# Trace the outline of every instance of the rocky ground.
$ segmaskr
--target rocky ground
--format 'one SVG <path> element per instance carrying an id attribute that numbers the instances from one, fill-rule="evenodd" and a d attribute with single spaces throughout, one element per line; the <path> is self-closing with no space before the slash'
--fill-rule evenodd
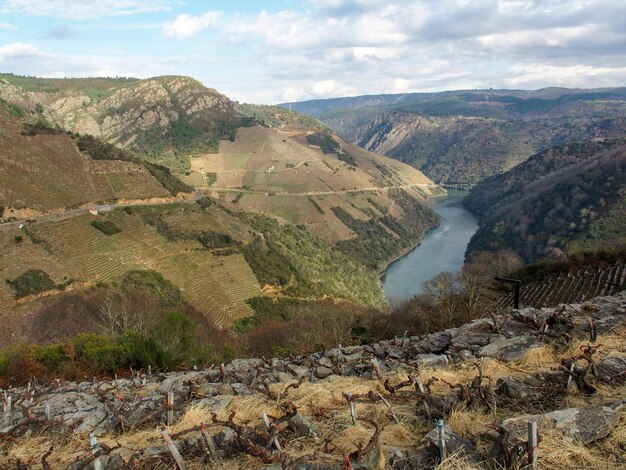
<path id="1" fill-rule="evenodd" d="M 538 461 L 541 468 L 626 468 L 626 326 L 626 291 L 616 296 L 598 298 L 580 305 L 563 305 L 548 309 L 521 309 L 422 337 L 405 337 L 363 346 L 338 347 L 301 357 L 242 359 L 207 370 L 162 374 L 155 371 L 140 371 L 132 377 L 101 381 L 37 383 L 4 391 L 4 411 L 0 413 L 0 468 L 138 469 L 145 468 L 289 468 L 293 469 L 386 468 L 429 468 L 439 463 L 441 452 L 434 420 L 443 420 L 446 460 L 437 468 L 519 468 L 527 465 L 527 422 L 537 421 L 539 432 Z M 178 465 L 167 444 L 169 438 L 182 459 Z"/>

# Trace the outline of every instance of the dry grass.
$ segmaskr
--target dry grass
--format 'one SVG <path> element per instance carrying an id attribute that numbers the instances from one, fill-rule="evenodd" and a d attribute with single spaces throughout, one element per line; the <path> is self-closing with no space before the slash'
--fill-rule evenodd
<path id="1" fill-rule="evenodd" d="M 555 367 L 558 363 L 558 359 L 553 348 L 550 346 L 545 345 L 540 347 L 529 349 L 523 357 L 515 363 L 515 367 L 516 367 L 522 370 L 531 370 L 535 373 L 548 370 Z"/>
<path id="2" fill-rule="evenodd" d="M 458 433 L 465 438 L 471 440 L 487 431 L 489 425 L 497 421 L 497 417 L 492 414 L 487 413 L 477 410 L 469 410 L 453 409 L 453 410 L 448 419 L 447 424 Z"/>
<path id="3" fill-rule="evenodd" d="M 356 425 L 352 425 L 348 404 L 342 395 L 344 391 L 354 394 L 385 393 L 382 381 L 348 377 L 313 383 L 305 383 L 283 396 L 287 384 L 275 384 L 270 387 L 279 399 L 273 400 L 261 394 L 233 398 L 227 407 L 218 411 L 218 417 L 225 420 L 234 410 L 236 422 L 248 426 L 260 425 L 263 412 L 276 416 L 282 416 L 285 404 L 292 404 L 314 421 L 321 438 L 291 438 L 287 450 L 294 457 L 321 450 L 325 439 L 331 439 L 336 450 L 330 454 L 321 454 L 324 460 L 339 463 L 359 446 L 365 446 L 375 430 L 367 419 L 383 424 L 384 428 L 379 441 L 381 450 L 386 453 L 393 447 L 406 451 L 420 446 L 425 435 L 434 426 L 416 414 L 416 400 L 390 400 L 393 409 L 402 423 L 396 424 L 384 403 L 362 400 L 357 403 L 359 420 Z M 588 446 L 573 442 L 556 429 L 540 429 L 541 438 L 539 462 L 540 468 L 569 470 L 581 468 L 596 469 L 626 468 L 626 410 L 622 410 L 620 424 L 608 438 Z M 62 468 L 78 458 L 86 456 L 88 442 L 85 436 L 36 436 L 17 441 L 17 445 L 4 442 L 0 462 L 20 460 L 25 464 L 38 468 L 41 457 L 52 445 L 55 450 L 48 460 L 53 468 Z M 575 340 L 567 350 L 556 353 L 549 347 L 535 348 L 515 364 L 506 364 L 493 359 L 481 361 L 485 376 L 490 377 L 493 385 L 498 378 L 505 376 L 521 377 L 542 370 L 556 369 L 561 358 L 576 356 L 587 341 Z M 459 408 L 453 410 L 447 422 L 454 430 L 467 439 L 488 445 L 479 439 L 492 425 L 511 415 L 499 409 L 492 413 L 479 410 L 467 410 Z M 468 384 L 478 373 L 477 362 L 420 372 L 420 378 L 425 382 L 433 377 L 441 380 L 432 383 L 432 391 L 437 394 L 447 394 L 451 389 L 442 379 L 452 384 Z M 111 446 L 122 444 L 125 460 L 133 452 L 152 446 L 162 446 L 162 441 L 158 427 L 149 429 L 104 437 L 100 441 Z M 626 395 L 626 385 L 618 387 L 593 382 L 598 392 L 589 397 L 572 390 L 564 407 L 613 403 Z M 602 337 L 597 342 L 598 353 L 593 357 L 597 362 L 608 355 L 623 354 L 626 347 L 626 329 L 622 328 Z M 176 433 L 211 420 L 211 408 L 195 406 L 188 409 L 169 432 Z M 236 469 L 261 467 L 263 463 L 252 457 L 243 455 L 211 467 L 195 461 L 189 463 L 189 469 L 211 468 Z M 451 470 L 483 468 L 458 455 L 453 455 L 438 468 Z M 386 375 L 392 385 L 409 379 L 406 371 L 394 371 Z M 218 428 L 212 428 L 211 432 L 218 432 Z"/>

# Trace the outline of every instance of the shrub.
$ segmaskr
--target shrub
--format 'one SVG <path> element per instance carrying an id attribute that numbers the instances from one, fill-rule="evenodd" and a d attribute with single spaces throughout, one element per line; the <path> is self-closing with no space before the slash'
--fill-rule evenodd
<path id="1" fill-rule="evenodd" d="M 211 231 L 204 231 L 197 238 L 200 243 L 207 249 L 223 248 L 232 246 L 237 245 L 237 241 L 233 239 L 230 235 Z"/>
<path id="2" fill-rule="evenodd" d="M 182 296 L 180 290 L 158 272 L 151 270 L 134 270 L 126 273 L 121 281 L 124 290 L 129 291 L 139 290 L 147 292 L 157 297 L 162 306 L 170 307 L 178 305 L 182 300 Z"/>
<path id="3" fill-rule="evenodd" d="M 47 273 L 38 269 L 31 269 L 16 278 L 12 280 L 5 280 L 11 286 L 15 293 L 15 298 L 20 298 L 29 295 L 36 294 L 56 288 L 55 284 Z"/>
<path id="4" fill-rule="evenodd" d="M 97 220 L 90 222 L 90 225 L 97 229 L 106 235 L 110 236 L 118 233 L 122 231 L 113 222 L 105 220 L 106 221 Z"/>
<path id="5" fill-rule="evenodd" d="M 209 197 L 207 196 L 203 196 L 196 201 L 196 204 L 203 209 L 206 209 L 211 206 L 214 205 L 214 201 Z"/>
<path id="6" fill-rule="evenodd" d="M 164 315 L 158 323 L 153 328 L 151 336 L 159 347 L 163 349 L 167 362 L 166 366 L 169 368 L 175 368 L 184 363 L 202 362 L 202 355 L 198 346 L 195 340 L 196 330 L 196 326 L 189 317 L 177 312 L 172 312 Z"/>
<path id="7" fill-rule="evenodd" d="M 185 192 L 188 193 L 193 191 L 193 188 L 179 180 L 176 176 L 174 176 L 168 168 L 164 166 L 147 162 L 143 162 L 144 165 L 149 172 L 174 196 L 181 192 Z"/>

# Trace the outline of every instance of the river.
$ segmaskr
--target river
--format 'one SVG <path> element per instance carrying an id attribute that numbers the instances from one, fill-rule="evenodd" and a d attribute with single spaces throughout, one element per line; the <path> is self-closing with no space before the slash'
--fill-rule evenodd
<path id="1" fill-rule="evenodd" d="M 440 225 L 426 234 L 421 244 L 402 257 L 390 264 L 381 278 L 385 295 L 388 301 L 392 305 L 412 297 L 422 292 L 422 283 L 442 271 L 459 271 L 463 264 L 465 251 L 472 236 L 478 228 L 476 217 L 462 206 L 462 199 L 469 193 L 462 191 L 448 190 L 448 196 L 432 199 L 430 203 L 433 210 L 439 214 L 442 220 Z"/>

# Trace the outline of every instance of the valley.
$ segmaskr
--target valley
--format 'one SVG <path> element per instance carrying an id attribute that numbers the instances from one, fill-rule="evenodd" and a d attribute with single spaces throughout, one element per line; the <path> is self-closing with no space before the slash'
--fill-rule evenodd
<path id="1" fill-rule="evenodd" d="M 5 325 L 0 333 L 8 344 L 41 338 L 39 317 L 76 296 L 106 296 L 106 289 L 120 289 L 129 272 L 155 273 L 180 292 L 185 306 L 217 329 L 231 329 L 243 318 L 255 318 L 257 299 L 293 299 L 304 304 L 329 298 L 367 308 L 387 308 L 376 274 L 386 263 L 419 242 L 438 217 L 425 205 L 428 197 L 446 193 L 416 169 L 351 145 L 314 122 L 275 108 L 259 108 L 259 121 L 253 122 L 222 96 L 185 77 L 162 77 L 145 81 L 60 81 L 19 79 L 15 76 L 0 78 L 0 96 L 8 106 L 0 116 L 0 124 L 7 152 L 2 152 L 2 166 L 10 177 L 0 189 L 2 250 L 0 273 L 7 282 L 0 285 L 0 297 Z M 133 129 L 138 140 L 155 131 L 170 139 L 168 124 L 153 122 L 151 113 L 157 108 L 176 120 L 173 110 L 191 95 L 198 100 L 183 125 L 204 125 L 205 133 L 192 132 L 184 146 L 174 139 L 169 147 L 146 147 L 148 141 L 126 140 L 119 130 Z M 210 148 L 201 145 L 225 121 L 202 121 L 216 113 L 236 124 L 229 138 Z M 103 106 L 114 103 L 123 109 L 116 119 L 130 119 L 123 125 L 98 117 Z M 47 279 L 44 287 L 28 287 L 28 296 L 14 292 L 14 286 L 34 281 L 35 272 Z M 68 334 L 77 334 L 82 329 L 78 311 L 67 313 L 76 323 L 59 318 Z M 90 91 L 95 82 L 106 89 L 95 94 Z M 90 332 L 97 328 L 93 322 L 82 325 Z M 268 127 L 269 121 L 279 123 L 277 128 Z M 75 108 L 74 102 L 90 103 Z"/>
<path id="2" fill-rule="evenodd" d="M 437 183 L 453 188 L 468 189 L 485 178 L 509 170 L 533 154 L 559 144 L 596 138 L 609 138 L 623 135 L 625 109 L 625 88 L 586 90 L 559 88 L 548 88 L 534 91 L 512 90 L 468 90 L 427 93 L 364 96 L 291 103 L 283 105 L 316 117 L 345 138 L 371 151 L 383 153 L 418 168 Z"/>
<path id="3" fill-rule="evenodd" d="M 416 398 L 438 410 L 434 390 L 480 390 L 513 415 L 520 405 L 514 392 L 503 392 L 512 360 L 521 380 L 534 381 L 533 372 L 569 359 L 588 333 L 593 340 L 596 325 L 612 344 L 621 344 L 624 277 L 624 138 L 620 104 L 611 93 L 604 109 L 595 98 L 575 99 L 565 120 L 557 115 L 566 101 L 558 93 L 541 98 L 554 105 L 523 103 L 489 93 L 491 104 L 477 105 L 475 97 L 445 98 L 455 105 L 447 108 L 436 95 L 429 104 L 380 117 L 375 110 L 332 111 L 375 123 L 340 136 L 313 118 L 272 106 L 240 105 L 186 77 L 159 77 L 146 80 L 54 81 L 0 76 L 0 174 L 7 176 L 0 187 L 0 342 L 0 386 L 66 379 L 56 397 L 78 393 L 100 410 L 88 387 L 107 387 L 111 375 L 147 398 L 129 398 L 110 415 L 140 427 L 153 418 L 161 425 L 165 415 L 154 412 L 135 422 L 145 403 L 162 403 L 162 392 L 180 376 L 167 371 L 193 368 L 194 382 L 183 382 L 184 402 L 167 405 L 173 411 L 208 399 L 212 408 L 231 395 L 235 413 L 250 400 L 285 398 L 290 389 L 330 394 L 330 401 L 382 400 L 386 408 L 370 408 L 366 421 L 396 446 L 400 420 L 415 427 L 407 448 L 426 430 L 399 388 L 414 386 L 413 371 L 428 380 Z M 512 291 L 494 281 L 495 276 L 522 278 L 522 305 L 543 310 L 511 310 Z M 246 462 L 274 461 L 246 441 L 234 455 L 219 437 L 221 456 L 233 460 L 247 453 Z M 494 389 L 479 376 L 472 379 L 464 368 L 479 363 L 499 379 Z M 38 423 L 3 413 L 17 423 L 0 428 L 41 433 Z M 524 312 L 540 312 L 553 327 L 538 338 L 536 321 Z M 543 396 L 522 405 L 542 412 L 558 408 Z M 226 422 L 211 414 L 212 423 L 244 434 L 245 424 L 235 424 L 232 413 Z M 477 429 L 494 419 L 474 403 L 466 419 L 480 418 Z M 612 400 L 611 376 L 597 383 L 603 400 Z M 151 451 L 143 443 L 130 452 L 143 466 Z M 557 393 L 571 393 L 566 377 L 557 371 Z M 129 447 L 135 435 L 124 423 L 118 436 Z M 443 407 L 439 412 L 458 428 L 457 411 Z M 84 430 L 89 422 L 63 418 L 64 425 Z M 388 410 L 398 428 L 382 434 Z M 614 350 L 602 350 L 602 361 L 612 365 Z M 438 111 L 439 116 L 416 116 L 415 109 Z M 19 445 L 0 447 L 13 460 Z M 369 390 L 368 395 L 350 395 L 330 382 L 353 391 Z M 458 402 L 470 407 L 473 399 L 460 392 Z M 185 446 L 185 459 L 203 460 Z M 536 108 L 555 116 L 528 116 Z M 582 378 L 576 390 L 595 388 Z M 562 321 L 565 309 L 577 323 Z M 537 147 L 560 143 L 529 156 Z M 441 187 L 474 188 L 468 193 Z M 19 450 L 30 461 L 40 456 Z M 493 102 L 505 103 L 497 116 Z M 510 107 L 525 118 L 512 119 Z M 55 462 L 65 462 L 70 460 L 54 453 Z M 324 458 L 337 464 L 332 450 Z M 279 384 L 289 384 L 276 396 Z"/>
<path id="4" fill-rule="evenodd" d="M 107 2 L 0 0 L 0 470 L 626 470 L 626 2 L 551 0 L 444 1 L 414 0 L 228 1 L 126 0 Z"/>

